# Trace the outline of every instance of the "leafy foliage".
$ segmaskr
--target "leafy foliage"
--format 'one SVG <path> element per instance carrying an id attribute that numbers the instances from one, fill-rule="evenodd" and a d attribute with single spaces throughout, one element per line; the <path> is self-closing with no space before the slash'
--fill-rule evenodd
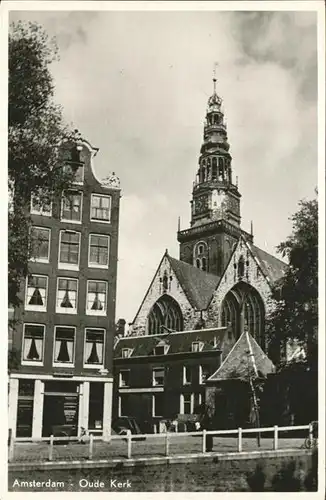
<path id="1" fill-rule="evenodd" d="M 292 234 L 283 242 L 279 245 L 278 250 L 283 256 L 288 258 L 289 265 L 285 275 L 273 292 L 273 297 L 276 302 L 276 307 L 268 321 L 268 330 L 272 343 L 280 342 L 284 344 L 288 339 L 293 339 L 305 347 L 307 354 L 307 362 L 309 366 L 316 365 L 317 361 L 317 336 L 318 314 L 318 203 L 316 198 L 308 201 L 304 200 L 299 203 L 299 209 L 291 218 L 293 225 Z"/>
<path id="2" fill-rule="evenodd" d="M 10 305 L 17 306 L 21 302 L 18 297 L 21 279 L 28 274 L 29 244 L 29 229 L 30 225 L 29 206 L 32 195 L 36 195 L 44 204 L 70 186 L 73 173 L 62 170 L 62 152 L 61 145 L 72 137 L 70 132 L 63 122 L 62 109 L 53 102 L 54 85 L 49 66 L 57 57 L 57 48 L 54 40 L 50 40 L 39 24 L 18 22 L 11 24 L 9 35 L 9 63 L 8 148 L 9 225 L 8 260 L 8 300 Z"/>

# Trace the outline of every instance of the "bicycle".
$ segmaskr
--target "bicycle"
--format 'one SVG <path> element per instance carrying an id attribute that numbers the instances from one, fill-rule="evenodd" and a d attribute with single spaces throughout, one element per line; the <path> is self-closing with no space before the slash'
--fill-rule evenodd
<path id="1" fill-rule="evenodd" d="M 318 447 L 318 438 L 314 437 L 310 438 L 309 435 L 305 440 L 303 446 L 303 448 L 308 449 L 313 449 Z"/>

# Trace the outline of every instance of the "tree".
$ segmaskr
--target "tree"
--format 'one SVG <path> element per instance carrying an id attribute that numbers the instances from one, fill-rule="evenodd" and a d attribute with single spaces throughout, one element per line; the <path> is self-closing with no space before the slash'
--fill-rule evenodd
<path id="1" fill-rule="evenodd" d="M 279 342 L 284 345 L 287 340 L 295 340 L 304 347 L 307 356 L 306 363 L 310 368 L 317 368 L 317 350 L 318 340 L 317 336 L 318 318 L 318 203 L 317 199 L 307 201 L 303 200 L 299 202 L 299 209 L 291 218 L 293 225 L 292 234 L 278 246 L 278 252 L 287 257 L 289 264 L 285 274 L 273 291 L 273 297 L 276 302 L 276 307 L 268 321 L 268 328 L 272 343 Z"/>
<path id="2" fill-rule="evenodd" d="M 61 108 L 53 102 L 54 84 L 49 65 L 57 58 L 57 48 L 54 40 L 50 40 L 40 25 L 32 23 L 18 23 L 11 24 L 9 34 L 9 91 L 8 114 L 8 178 L 9 200 L 8 231 L 9 235 L 8 248 L 8 305 L 15 307 L 20 304 L 19 293 L 21 280 L 28 274 L 28 260 L 30 256 L 30 223 L 29 209 L 32 196 L 36 196 L 42 203 L 48 202 L 70 186 L 73 175 L 73 171 L 63 169 L 63 145 L 71 143 L 72 135 L 63 121 Z"/>

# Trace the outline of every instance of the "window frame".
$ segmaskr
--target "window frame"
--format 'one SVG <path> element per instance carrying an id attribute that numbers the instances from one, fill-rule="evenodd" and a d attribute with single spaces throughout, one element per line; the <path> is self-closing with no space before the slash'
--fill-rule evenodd
<path id="1" fill-rule="evenodd" d="M 191 371 L 192 366 L 190 365 L 184 365 L 183 368 L 183 385 L 191 385 L 192 383 L 192 369 Z M 190 369 L 190 379 L 191 380 L 187 381 L 186 374 L 186 370 L 189 369 Z"/>
<path id="2" fill-rule="evenodd" d="M 110 239 L 111 241 L 110 235 L 91 233 L 89 234 L 88 245 L 88 267 L 93 268 L 107 269 L 109 268 L 110 254 Z M 106 265 L 97 263 L 90 262 L 91 246 L 91 240 L 92 236 L 96 236 L 104 238 L 107 238 L 108 243 L 107 250 L 107 263 Z"/>
<path id="3" fill-rule="evenodd" d="M 126 359 L 130 357 L 131 357 L 131 356 L 133 349 L 129 348 L 122 348 L 121 353 L 121 358 Z M 127 352 L 127 356 L 125 356 L 124 357 L 123 352 Z"/>
<path id="4" fill-rule="evenodd" d="M 86 302 L 85 311 L 86 315 L 91 316 L 106 316 L 107 314 L 108 291 L 108 283 L 107 281 L 92 279 L 88 279 L 86 283 Z M 94 310 L 88 309 L 88 302 L 89 302 L 88 298 L 88 294 L 93 292 L 89 292 L 88 288 L 90 282 L 100 283 L 104 283 L 105 285 L 105 308 L 102 310 Z"/>
<path id="5" fill-rule="evenodd" d="M 49 236 L 48 241 L 48 254 L 47 258 L 37 257 L 31 256 L 29 260 L 33 262 L 45 263 L 49 263 L 50 262 L 51 242 L 51 235 L 52 233 L 51 228 L 46 227 L 42 226 L 32 225 L 30 229 L 30 238 L 32 243 L 32 235 L 33 229 L 42 230 L 47 231 Z"/>
<path id="6" fill-rule="evenodd" d="M 156 412 L 156 396 L 165 398 L 164 397 L 164 392 L 159 392 L 161 393 L 153 394 L 152 395 L 152 417 L 158 418 L 162 418 L 164 416 L 162 415 L 157 415 Z M 163 401 L 163 405 L 164 407 L 164 403 Z"/>
<path id="7" fill-rule="evenodd" d="M 23 324 L 23 334 L 21 356 L 21 365 L 30 366 L 43 366 L 44 364 L 45 339 L 46 327 L 46 325 L 42 323 L 34 323 L 28 322 Z M 43 333 L 42 352 L 42 356 L 41 361 L 34 361 L 24 360 L 25 335 L 26 326 L 42 326 L 43 328 Z"/>
<path id="8" fill-rule="evenodd" d="M 109 224 L 111 223 L 112 202 L 112 196 L 110 195 L 99 193 L 91 193 L 90 208 L 90 221 L 95 222 Z M 109 219 L 107 220 L 95 218 L 92 217 L 93 201 L 94 196 L 95 197 L 106 198 L 110 200 L 109 207 Z"/>
<path id="9" fill-rule="evenodd" d="M 75 175 L 74 178 L 72 181 L 72 184 L 75 185 L 80 186 L 84 185 L 85 179 L 85 165 L 81 161 L 76 170 L 76 172 L 78 168 L 82 168 L 83 175 L 82 176 L 82 180 L 80 181 L 75 180 Z M 72 161 L 66 160 L 63 165 L 63 172 L 65 173 L 64 171 L 65 167 L 70 167 L 72 171 L 75 169 L 71 166 Z M 75 172 L 71 172 L 73 173 Z"/>
<path id="10" fill-rule="evenodd" d="M 76 327 L 71 325 L 55 325 L 54 328 L 53 346 L 53 350 L 52 363 L 53 367 L 62 367 L 62 368 L 66 367 L 71 368 L 75 367 L 76 345 Z M 57 330 L 61 328 L 62 329 L 66 328 L 74 330 L 74 336 L 73 349 L 72 362 L 67 362 L 67 363 L 55 361 L 55 354 L 56 340 Z"/>
<path id="11" fill-rule="evenodd" d="M 33 215 L 38 215 L 48 217 L 52 217 L 53 206 L 53 202 L 51 200 L 50 205 L 50 210 L 48 211 L 44 211 L 43 212 L 42 207 L 39 211 L 35 209 L 33 209 L 33 201 L 37 200 L 37 196 L 35 195 L 31 195 L 30 206 L 30 214 Z M 40 204 L 40 206 L 44 206 L 42 205 Z"/>
<path id="12" fill-rule="evenodd" d="M 48 298 L 49 282 L 49 278 L 47 275 L 35 274 L 31 274 L 31 275 L 26 277 L 25 284 L 25 297 L 24 310 L 28 311 L 47 312 Z M 27 304 L 28 286 L 28 280 L 30 276 L 35 277 L 46 278 L 46 286 L 45 301 L 45 306 L 29 305 Z"/>
<path id="13" fill-rule="evenodd" d="M 61 229 L 59 234 L 59 238 L 58 259 L 58 269 L 70 270 L 79 271 L 80 260 L 81 246 L 81 232 L 73 230 L 67 229 Z M 73 264 L 65 262 L 60 262 L 61 253 L 62 233 L 78 234 L 79 238 L 78 245 L 78 262 L 77 264 Z"/>
<path id="14" fill-rule="evenodd" d="M 77 278 L 61 276 L 57 276 L 56 289 L 55 311 L 58 314 L 69 314 L 76 315 L 78 311 L 78 304 L 79 284 L 79 279 Z M 76 305 L 75 309 L 62 308 L 58 306 L 58 298 L 59 284 L 59 280 L 66 280 L 75 281 L 77 282 L 76 293 Z"/>
<path id="15" fill-rule="evenodd" d="M 71 224 L 76 224 L 80 225 L 82 224 L 83 210 L 83 191 L 80 191 L 76 189 L 67 189 L 66 192 L 75 193 L 80 195 L 80 218 L 79 220 L 75 220 L 63 218 L 64 204 L 65 192 L 63 192 L 61 197 L 61 201 L 60 220 L 61 222 L 65 222 Z"/>
<path id="16" fill-rule="evenodd" d="M 89 327 L 85 327 L 84 332 L 84 347 L 83 366 L 84 368 L 95 369 L 99 369 L 104 368 L 105 355 L 106 339 L 106 330 L 105 328 Z M 95 364 L 87 363 L 86 360 L 86 349 L 87 331 L 101 331 L 103 334 L 103 346 L 102 359 L 102 363 Z"/>
<path id="17" fill-rule="evenodd" d="M 181 393 L 180 396 L 180 414 L 184 415 L 188 415 L 193 413 L 194 407 L 194 393 Z M 189 400 L 190 406 L 190 413 L 185 413 L 184 409 L 185 407 L 185 396 L 190 396 L 190 402 Z M 187 403 L 188 405 L 188 402 Z"/>
<path id="18" fill-rule="evenodd" d="M 118 417 L 127 417 L 130 415 L 123 415 L 121 411 L 122 407 L 122 398 L 127 396 L 127 393 L 123 393 L 125 394 L 119 394 L 118 403 Z"/>
<path id="19" fill-rule="evenodd" d="M 152 386 L 155 387 L 164 387 L 165 383 L 165 368 L 164 366 L 162 367 L 153 367 L 152 370 Z M 155 372 L 160 370 L 163 371 L 163 383 L 161 384 L 156 383 L 155 376 Z"/>
<path id="20" fill-rule="evenodd" d="M 130 375 L 130 369 L 122 369 L 120 370 L 119 371 L 119 388 L 129 388 L 130 386 L 130 379 L 128 380 L 128 384 L 123 384 L 122 381 L 122 373 L 128 373 L 128 378 Z"/>
<path id="21" fill-rule="evenodd" d="M 203 343 L 204 342 L 198 341 L 193 341 L 192 344 L 191 348 L 191 352 L 200 352 L 202 351 Z M 198 345 L 198 349 L 194 349 L 194 345 Z"/>

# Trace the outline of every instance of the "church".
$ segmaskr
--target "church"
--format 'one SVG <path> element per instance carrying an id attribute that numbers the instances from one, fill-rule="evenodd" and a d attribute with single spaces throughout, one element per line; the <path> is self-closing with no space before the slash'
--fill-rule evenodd
<path id="1" fill-rule="evenodd" d="M 146 404 L 146 414 L 152 425 L 156 418 L 167 418 L 193 412 L 197 403 L 202 403 L 212 391 L 212 382 L 217 387 L 221 381 L 218 372 L 224 365 L 236 369 L 241 359 L 250 364 L 249 353 L 256 353 L 256 358 L 252 355 L 256 373 L 267 374 L 273 372 L 274 366 L 267 356 L 268 342 L 265 332 L 265 319 L 274 306 L 271 294 L 273 285 L 284 275 L 286 264 L 255 245 L 252 225 L 250 234 L 241 228 L 241 196 L 238 185 L 234 180 L 230 148 L 221 97 L 216 93 L 216 79 L 213 78 L 214 90 L 208 101 L 204 126 L 204 134 L 192 194 L 190 228 L 178 231 L 177 236 L 180 247 L 180 259 L 175 259 L 165 252 L 126 336 L 118 339 L 115 345 L 114 363 L 115 371 L 114 407 L 116 412 L 115 417 L 135 416 L 136 408 Z M 233 419 L 235 425 L 245 425 L 247 416 Z M 173 365 L 174 380 L 169 383 L 167 373 Z M 238 378 L 230 369 L 224 370 L 228 377 Z M 161 380 L 155 379 L 155 370 L 160 370 Z M 177 393 L 172 398 L 171 383 Z M 209 351 L 210 364 L 204 363 Z M 224 397 L 222 405 L 225 411 L 227 403 Z M 159 415 L 154 409 L 160 407 Z"/>

